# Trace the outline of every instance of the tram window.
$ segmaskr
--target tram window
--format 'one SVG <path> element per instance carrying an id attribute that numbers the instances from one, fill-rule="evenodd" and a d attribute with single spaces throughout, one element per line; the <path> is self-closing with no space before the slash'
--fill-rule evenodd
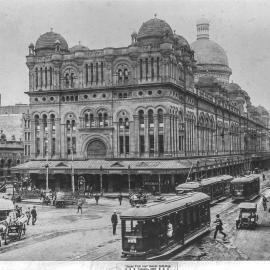
<path id="1" fill-rule="evenodd" d="M 205 204 L 200 205 L 200 219 L 201 223 L 206 223 L 208 220 L 209 213 L 208 204 L 205 203 Z"/>
<path id="2" fill-rule="evenodd" d="M 197 206 L 193 208 L 193 227 L 196 228 L 199 226 L 199 206 Z"/>

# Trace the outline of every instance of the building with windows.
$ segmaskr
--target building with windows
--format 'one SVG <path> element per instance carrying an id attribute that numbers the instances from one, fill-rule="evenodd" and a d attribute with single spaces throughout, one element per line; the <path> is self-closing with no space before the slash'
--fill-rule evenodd
<path id="1" fill-rule="evenodd" d="M 248 94 L 237 85 L 229 82 L 231 71 L 225 51 L 216 43 L 209 39 L 209 23 L 205 20 L 199 21 L 197 27 L 197 40 L 190 45 L 184 37 L 173 32 L 168 23 L 155 17 L 142 24 L 139 31 L 131 33 L 131 44 L 127 47 L 92 50 L 81 44 L 70 47 L 67 42 L 61 35 L 51 31 L 40 36 L 35 44 L 30 43 L 27 64 L 29 71 L 29 113 L 24 116 L 25 131 L 29 134 L 27 138 L 31 160 L 14 168 L 14 173 L 29 174 L 36 187 L 59 189 L 78 189 L 80 184 L 82 178 L 85 189 L 103 190 L 107 192 L 122 191 L 142 186 L 149 190 L 172 191 L 177 183 L 186 181 L 187 177 L 196 179 L 223 173 L 238 174 L 255 166 L 265 166 L 269 151 L 269 133 L 268 129 L 269 115 L 264 108 L 258 109 L 251 104 Z M 46 173 L 49 179 L 46 187 Z"/>

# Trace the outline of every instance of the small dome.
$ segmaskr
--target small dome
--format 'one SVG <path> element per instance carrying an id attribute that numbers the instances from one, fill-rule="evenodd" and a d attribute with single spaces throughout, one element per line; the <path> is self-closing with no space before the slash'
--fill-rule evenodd
<path id="1" fill-rule="evenodd" d="M 228 90 L 231 91 L 242 91 L 241 87 L 237 84 L 232 82 L 232 84 L 231 82 L 228 86 Z"/>
<path id="2" fill-rule="evenodd" d="M 178 46 L 182 47 L 183 46 L 188 46 L 186 47 L 190 48 L 190 46 L 188 42 L 183 36 L 175 34 L 174 37 Z"/>
<path id="3" fill-rule="evenodd" d="M 195 54 L 195 61 L 196 59 L 198 65 L 202 64 L 203 65 L 208 64 L 213 65 L 221 65 L 229 67 L 228 60 L 226 53 L 222 47 L 215 42 L 208 39 L 199 39 L 194 42 L 191 45 L 192 50 L 194 50 Z"/>
<path id="4" fill-rule="evenodd" d="M 205 25 L 209 24 L 209 20 L 205 18 L 201 18 L 197 20 L 196 25 L 198 25 L 207 24 Z"/>
<path id="5" fill-rule="evenodd" d="M 32 42 L 29 44 L 29 48 L 34 48 L 34 44 Z"/>
<path id="6" fill-rule="evenodd" d="M 89 48 L 80 44 L 76 45 L 70 48 L 70 52 L 84 52 L 89 51 Z"/>
<path id="7" fill-rule="evenodd" d="M 37 53 L 41 51 L 54 51 L 55 49 L 55 43 L 58 41 L 60 45 L 60 50 L 63 51 L 68 51 L 68 45 L 65 39 L 59 34 L 52 31 L 50 31 L 40 36 L 37 41 L 35 47 L 35 49 Z"/>
<path id="8" fill-rule="evenodd" d="M 139 30 L 137 38 L 138 40 L 146 38 L 151 38 L 155 37 L 162 38 L 167 32 L 168 36 L 173 36 L 173 32 L 169 24 L 163 20 L 157 18 L 153 18 L 142 24 L 142 25 Z"/>

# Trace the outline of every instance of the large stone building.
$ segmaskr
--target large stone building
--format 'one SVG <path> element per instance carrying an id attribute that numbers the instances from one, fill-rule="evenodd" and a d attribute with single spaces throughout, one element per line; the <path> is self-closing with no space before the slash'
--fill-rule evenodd
<path id="1" fill-rule="evenodd" d="M 199 21 L 197 27 L 198 35 L 196 41 L 190 46 L 185 38 L 173 32 L 168 23 L 155 17 L 142 24 L 138 32 L 131 35 L 131 44 L 127 47 L 93 50 L 81 44 L 70 47 L 64 37 L 52 31 L 46 33 L 40 36 L 35 45 L 30 43 L 27 64 L 29 71 L 29 91 L 30 105 L 29 114 L 25 116 L 25 132 L 30 134 L 31 138 L 26 143 L 32 160 L 15 168 L 13 172 L 29 174 L 36 187 L 45 187 L 46 171 L 49 175 L 48 187 L 58 189 L 78 188 L 78 179 L 84 179 L 86 187 L 92 186 L 95 190 L 116 191 L 142 186 L 148 189 L 159 189 L 164 192 L 174 189 L 175 184 L 186 180 L 187 176 L 196 178 L 224 173 L 238 174 L 243 171 L 262 164 L 265 155 L 269 150 L 269 133 L 265 123 L 269 121 L 269 115 L 264 108 L 260 110 L 252 106 L 248 94 L 237 85 L 229 82 L 231 71 L 225 51 L 216 43 L 209 39 L 209 23 L 205 20 Z"/>

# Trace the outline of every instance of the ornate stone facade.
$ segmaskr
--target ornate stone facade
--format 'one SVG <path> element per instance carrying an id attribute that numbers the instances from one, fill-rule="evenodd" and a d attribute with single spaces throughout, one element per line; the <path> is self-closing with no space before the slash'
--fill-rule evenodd
<path id="1" fill-rule="evenodd" d="M 37 41 L 35 46 L 30 43 L 27 64 L 29 71 L 29 85 L 30 111 L 25 120 L 30 121 L 27 127 L 31 134 L 31 159 L 36 160 L 61 160 L 65 161 L 98 159 L 123 160 L 177 160 L 183 158 L 220 157 L 232 158 L 237 155 L 241 156 L 246 150 L 269 151 L 269 135 L 264 123 L 257 119 L 248 118 L 244 113 L 242 100 L 234 104 L 227 95 L 229 90 L 216 78 L 203 82 L 198 79 L 194 85 L 194 77 L 203 65 L 203 63 L 195 63 L 194 52 L 184 38 L 174 33 L 165 21 L 155 18 L 143 23 L 138 33 L 132 33 L 130 46 L 120 48 L 107 48 L 96 50 L 91 50 L 80 44 L 70 48 L 62 36 L 51 31 L 42 35 Z M 222 82 L 228 80 L 231 73 L 225 58 L 221 55 L 224 62 L 226 77 Z M 266 137 L 249 135 L 250 129 L 266 134 Z M 166 172 L 164 167 L 162 174 L 173 174 L 173 172 Z"/>

